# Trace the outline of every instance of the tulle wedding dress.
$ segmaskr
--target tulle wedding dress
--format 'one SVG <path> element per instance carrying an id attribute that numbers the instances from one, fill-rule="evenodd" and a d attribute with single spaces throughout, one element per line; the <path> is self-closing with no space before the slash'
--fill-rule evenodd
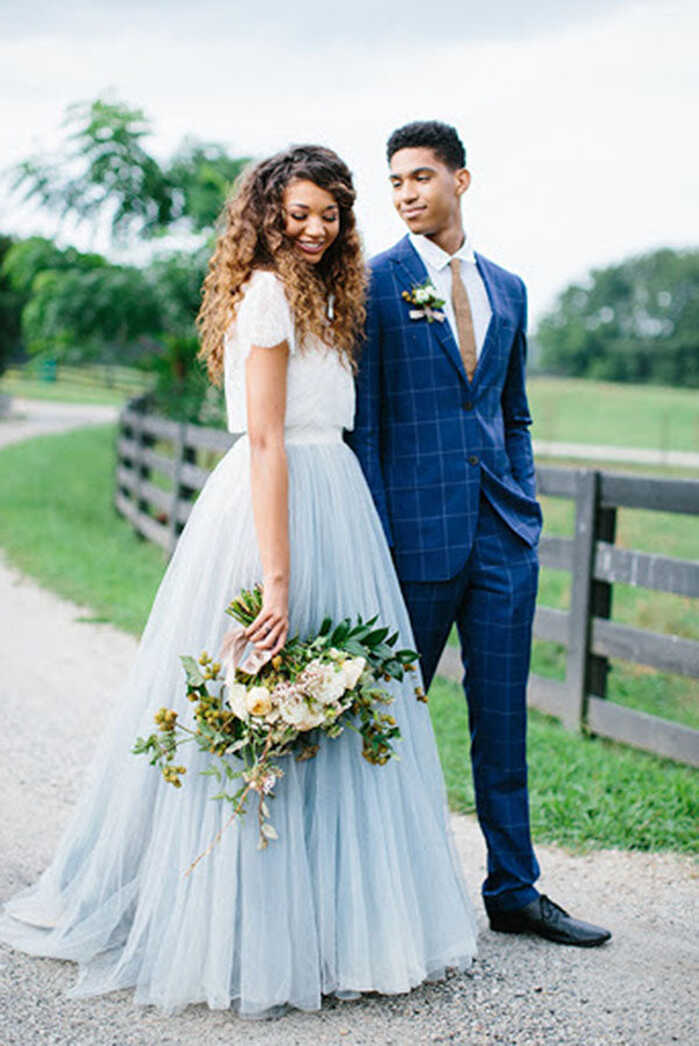
<path id="1" fill-rule="evenodd" d="M 158 592 L 133 667 L 117 697 L 113 719 L 98 747 L 85 789 L 49 868 L 35 885 L 9 901 L 0 923 L 0 939 L 26 952 L 78 961 L 79 975 L 71 994 L 82 997 L 133 986 L 136 1001 L 171 1012 L 198 1001 L 253 1017 L 278 1014 L 286 1006 L 315 1010 L 326 993 L 404 992 L 451 967 L 468 967 L 475 951 L 475 922 L 450 838 L 444 788 L 428 710 L 414 695 L 415 677 L 397 689 L 392 711 L 401 727 L 400 756 L 381 768 L 361 758 L 361 740 L 351 731 L 322 745 L 317 757 L 305 763 L 286 758 L 273 812 L 279 839 L 258 852 L 255 810 L 226 829 L 218 846 L 185 878 L 187 866 L 206 848 L 231 812 L 227 804 L 211 799 L 217 784 L 199 773 L 205 758 L 187 747 L 188 771 L 178 792 L 130 748 L 136 736 L 152 732 L 154 712 L 164 704 L 187 716 L 180 653 L 216 652 L 229 622 L 222 612 L 233 595 L 261 578 L 251 504 L 248 442 L 244 435 L 219 463 L 199 497 Z M 282 286 L 271 272 L 255 272 L 226 343 L 225 386 L 230 430 L 245 432 L 244 360 L 250 345 L 272 346 L 287 338 L 290 346 L 286 424 L 291 559 L 290 634 L 313 633 L 325 616 L 375 615 L 400 630 L 402 647 L 412 645 L 410 627 L 382 529 L 359 465 L 341 435 L 353 420 L 354 392 L 351 374 L 319 341 L 309 341 L 300 352 Z"/>

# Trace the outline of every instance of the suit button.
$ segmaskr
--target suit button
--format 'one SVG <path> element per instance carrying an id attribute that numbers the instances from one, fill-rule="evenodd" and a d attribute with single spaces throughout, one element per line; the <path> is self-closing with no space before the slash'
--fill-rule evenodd
<path id="1" fill-rule="evenodd" d="M 474 455 L 470 455 L 468 458 L 468 463 L 473 466 L 478 465 L 479 461 L 478 457 Z"/>
<path id="2" fill-rule="evenodd" d="M 466 401 L 463 405 L 464 409 L 468 411 L 472 410 L 473 408 L 473 403 L 470 401 Z"/>

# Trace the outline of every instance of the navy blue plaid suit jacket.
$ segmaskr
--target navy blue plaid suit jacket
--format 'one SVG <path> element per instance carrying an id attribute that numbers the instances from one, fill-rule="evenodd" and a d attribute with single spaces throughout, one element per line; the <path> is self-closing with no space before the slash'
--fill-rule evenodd
<path id="1" fill-rule="evenodd" d="M 359 362 L 355 427 L 346 437 L 360 461 L 393 552 L 399 577 L 415 582 L 452 579 L 465 565 L 474 538 L 481 489 L 496 511 L 528 545 L 536 545 L 541 527 L 541 512 L 535 498 L 535 475 L 529 427 L 531 420 L 525 389 L 526 325 L 526 293 L 522 280 L 479 255 L 475 258 L 491 304 L 492 317 L 473 379 L 468 382 L 450 323 L 409 318 L 410 307 L 401 294 L 429 278 L 424 265 L 407 236 L 390 249 L 372 260 L 366 335 Z"/>

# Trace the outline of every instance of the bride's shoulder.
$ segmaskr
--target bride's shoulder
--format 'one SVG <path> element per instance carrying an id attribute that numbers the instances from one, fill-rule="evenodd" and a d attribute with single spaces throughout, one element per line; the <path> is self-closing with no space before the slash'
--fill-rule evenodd
<path id="1" fill-rule="evenodd" d="M 277 274 L 272 271 L 264 269 L 254 269 L 243 286 L 242 290 L 243 295 L 238 308 L 238 312 L 251 310 L 260 311 L 271 308 L 277 311 L 288 311 L 288 305 L 283 283 Z"/>
<path id="2" fill-rule="evenodd" d="M 282 280 L 272 270 L 254 269 L 243 287 L 243 296 L 238 305 L 233 326 L 239 339 L 246 343 L 266 347 L 286 340 L 293 352 L 293 323 Z"/>

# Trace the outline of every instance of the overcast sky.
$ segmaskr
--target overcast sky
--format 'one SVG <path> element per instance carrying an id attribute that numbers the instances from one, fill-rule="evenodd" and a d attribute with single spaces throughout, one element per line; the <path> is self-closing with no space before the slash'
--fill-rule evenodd
<path id="1" fill-rule="evenodd" d="M 465 220 L 478 250 L 525 277 L 534 318 L 549 306 L 558 290 L 587 270 L 660 245 L 699 246 L 697 145 L 699 7 L 688 0 L 536 0 L 438 0 L 382 5 L 366 0 L 337 5 L 313 0 L 250 2 L 107 0 L 20 3 L 0 1 L 2 36 L 0 43 L 0 167 L 59 142 L 59 122 L 68 103 L 92 99 L 109 89 L 122 101 L 146 110 L 156 132 L 150 148 L 165 158 L 187 134 L 223 143 L 232 153 L 262 156 L 295 141 L 318 141 L 336 148 L 354 170 L 359 192 L 359 219 L 370 254 L 394 242 L 404 231 L 390 204 L 383 144 L 391 129 L 412 118 L 439 118 L 457 125 L 465 142 L 473 181 L 465 202 Z M 0 228 L 4 231 L 53 231 L 50 220 L 22 212 L 4 191 L 0 196 Z M 85 231 L 72 237 L 80 246 L 88 243 Z"/>

